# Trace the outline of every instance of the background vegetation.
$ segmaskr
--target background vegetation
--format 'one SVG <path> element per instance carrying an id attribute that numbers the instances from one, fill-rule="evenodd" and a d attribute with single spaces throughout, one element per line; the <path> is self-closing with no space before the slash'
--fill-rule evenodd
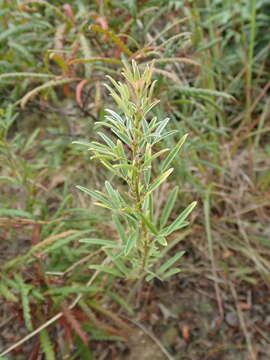
<path id="1" fill-rule="evenodd" d="M 270 359 L 269 333 L 270 205 L 269 86 L 269 42 L 270 6 L 267 0 L 233 1 L 227 0 L 140 0 L 16 1 L 0 0 L 0 261 L 1 271 L 0 294 L 0 359 L 164 359 Z M 142 70 L 154 59 L 155 98 L 162 101 L 154 111 L 158 119 L 169 117 L 171 130 L 179 130 L 178 136 L 164 139 L 164 147 L 173 148 L 183 134 L 190 134 L 179 157 L 174 160 L 175 173 L 154 194 L 159 206 L 154 210 L 158 219 L 170 191 L 177 185 L 180 189 L 171 221 L 192 201 L 199 201 L 191 216 L 192 226 L 170 236 L 169 252 L 186 250 L 181 260 L 181 272 L 166 282 L 154 281 L 148 283 L 118 280 L 88 267 L 104 261 L 104 253 L 95 245 L 79 241 L 87 237 L 117 240 L 109 213 L 96 208 L 89 197 L 76 189 L 75 185 L 101 190 L 105 180 L 112 181 L 112 176 L 71 141 L 95 139 L 97 135 L 96 125 L 104 119 L 105 108 L 115 108 L 103 84 L 108 82 L 106 75 L 119 79 L 123 60 L 135 59 Z"/>

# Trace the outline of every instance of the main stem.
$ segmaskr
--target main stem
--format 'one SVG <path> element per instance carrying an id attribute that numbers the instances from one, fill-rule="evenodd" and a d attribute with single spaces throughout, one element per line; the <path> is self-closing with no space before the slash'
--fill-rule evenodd
<path id="1" fill-rule="evenodd" d="M 142 117 L 140 110 L 135 116 L 134 123 L 134 137 L 132 147 L 132 163 L 134 167 L 134 171 L 132 181 L 132 192 L 135 198 L 135 204 L 136 210 L 140 215 L 144 215 L 142 204 L 143 202 L 143 197 L 140 190 L 142 172 L 141 168 L 142 164 L 142 158 L 140 152 L 139 146 L 140 138 L 139 134 L 141 117 Z M 149 235 L 146 227 L 142 219 L 140 220 L 139 235 L 139 240 L 142 246 L 142 250 L 141 254 L 142 258 L 142 270 L 145 270 L 149 249 Z"/>

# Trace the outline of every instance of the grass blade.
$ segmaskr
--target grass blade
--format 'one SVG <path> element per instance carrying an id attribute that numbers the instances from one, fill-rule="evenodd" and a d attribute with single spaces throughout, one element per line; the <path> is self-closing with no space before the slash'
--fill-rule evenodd
<path id="1" fill-rule="evenodd" d="M 48 333 L 47 329 L 44 329 L 40 331 L 39 335 L 41 347 L 45 355 L 46 359 L 47 360 L 54 360 L 56 359 L 52 344 L 49 336 Z"/>

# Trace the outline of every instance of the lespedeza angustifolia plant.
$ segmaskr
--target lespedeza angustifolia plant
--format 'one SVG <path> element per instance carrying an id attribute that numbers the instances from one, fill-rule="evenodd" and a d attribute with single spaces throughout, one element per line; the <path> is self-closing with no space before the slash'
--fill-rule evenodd
<path id="1" fill-rule="evenodd" d="M 121 242 L 101 239 L 83 239 L 81 241 L 103 246 L 114 267 L 96 265 L 90 267 L 119 276 L 130 278 L 142 278 L 145 274 L 148 281 L 156 276 L 160 278 L 166 278 L 178 272 L 179 268 L 172 268 L 173 264 L 182 256 L 184 252 L 178 252 L 154 271 L 154 264 L 158 264 L 161 256 L 161 249 L 167 245 L 166 237 L 175 231 L 188 225 L 186 219 L 195 206 L 196 202 L 191 203 L 171 224 L 166 225 L 176 200 L 178 188 L 173 189 L 158 220 L 154 220 L 155 205 L 153 193 L 168 177 L 174 171 L 170 166 L 188 135 L 183 136 L 172 150 L 166 148 L 156 151 L 156 144 L 176 132 L 165 129 L 170 119 L 159 120 L 155 117 L 150 116 L 151 110 L 158 104 L 159 100 L 153 100 L 153 93 L 155 82 L 151 80 L 153 68 L 148 65 L 142 74 L 134 60 L 131 67 L 126 64 L 123 73 L 125 81 L 117 83 L 114 79 L 108 76 L 113 86 L 106 86 L 120 110 L 119 114 L 109 108 L 107 112 L 106 121 L 98 123 L 110 129 L 115 135 L 115 139 L 102 132 L 98 133 L 103 142 L 92 142 L 87 144 L 80 142 L 75 142 L 87 146 L 93 155 L 91 159 L 97 159 L 113 174 L 124 181 L 127 186 L 127 192 L 121 192 L 112 186 L 111 182 L 105 181 L 105 192 L 90 190 L 81 186 L 76 187 L 88 194 L 96 201 L 96 205 L 109 209 L 112 213 L 113 221 Z M 153 176 L 152 171 L 153 162 L 161 156 L 164 158 L 159 167 L 160 174 Z"/>

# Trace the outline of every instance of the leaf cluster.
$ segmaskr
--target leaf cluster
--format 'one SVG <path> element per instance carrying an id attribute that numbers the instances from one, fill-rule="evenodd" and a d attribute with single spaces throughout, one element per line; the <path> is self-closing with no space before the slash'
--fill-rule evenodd
<path id="1" fill-rule="evenodd" d="M 80 142 L 74 142 L 87 147 L 92 154 L 91 159 L 96 159 L 116 177 L 122 180 L 126 185 L 127 191 L 121 191 L 113 186 L 109 181 L 105 181 L 105 192 L 97 191 L 80 186 L 77 187 L 92 197 L 96 205 L 108 209 L 112 212 L 114 225 L 119 235 L 119 242 L 87 239 L 81 241 L 102 245 L 118 270 L 98 265 L 94 268 L 123 277 L 139 277 L 146 273 L 152 272 L 152 266 L 159 260 L 161 253 L 159 248 L 167 245 L 167 237 L 174 232 L 188 225 L 187 218 L 195 206 L 196 201 L 189 205 L 172 223 L 167 223 L 176 200 L 178 188 L 174 189 L 170 195 L 159 220 L 154 218 L 155 206 L 154 193 L 166 180 L 173 171 L 170 165 L 178 154 L 188 135 L 181 137 L 176 146 L 172 149 L 162 147 L 163 141 L 178 132 L 173 130 L 167 130 L 168 118 L 160 119 L 153 115 L 152 109 L 158 104 L 153 95 L 155 83 L 152 79 L 152 67 L 146 66 L 142 74 L 134 60 L 131 67 L 126 62 L 123 74 L 124 82 L 117 82 L 109 76 L 112 86 L 106 85 L 112 97 L 120 110 L 118 113 L 110 109 L 106 109 L 105 121 L 100 122 L 99 125 L 109 129 L 115 136 L 111 136 L 105 132 L 98 132 L 102 142 L 95 141 L 90 143 Z M 174 273 L 168 265 L 163 265 L 157 272 L 156 277 L 161 275 L 165 278 Z M 154 161 L 160 161 L 159 173 L 155 175 L 152 171 Z"/>

